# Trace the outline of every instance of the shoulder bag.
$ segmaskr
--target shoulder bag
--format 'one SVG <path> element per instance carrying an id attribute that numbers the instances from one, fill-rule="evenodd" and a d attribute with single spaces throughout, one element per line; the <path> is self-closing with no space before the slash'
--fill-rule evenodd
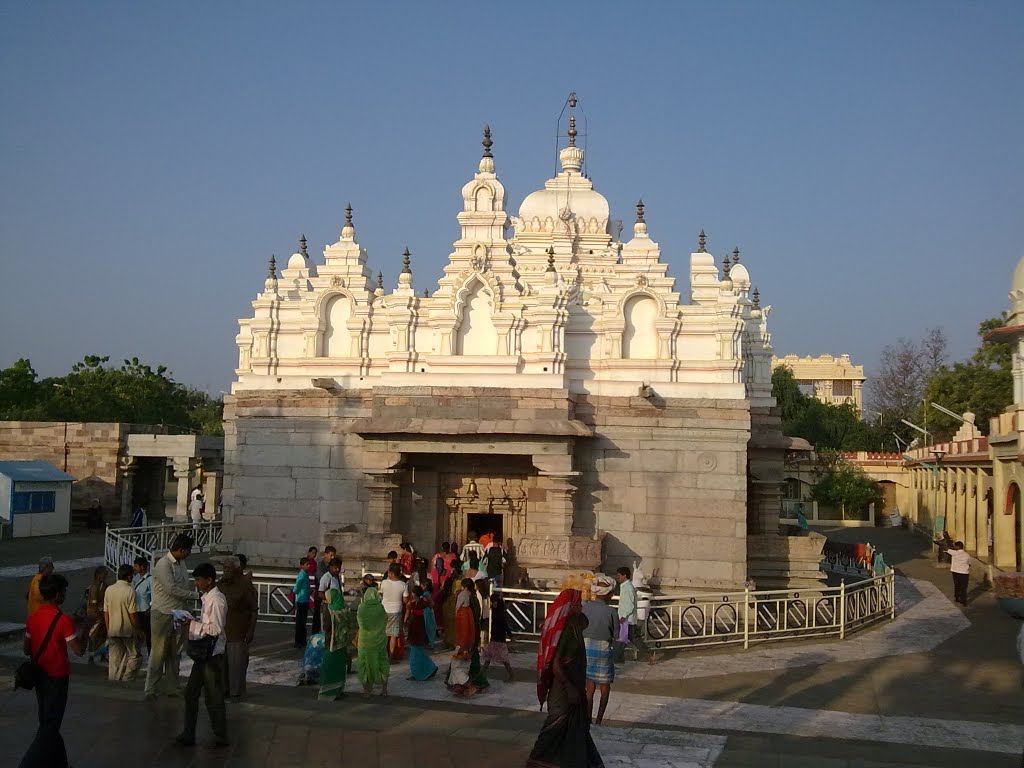
<path id="1" fill-rule="evenodd" d="M 14 681 L 15 689 L 21 688 L 27 690 L 33 690 L 45 674 L 38 662 L 50 639 L 57 623 L 62 613 L 58 610 L 45 635 L 39 648 L 29 661 L 24 662 L 15 670 Z"/>

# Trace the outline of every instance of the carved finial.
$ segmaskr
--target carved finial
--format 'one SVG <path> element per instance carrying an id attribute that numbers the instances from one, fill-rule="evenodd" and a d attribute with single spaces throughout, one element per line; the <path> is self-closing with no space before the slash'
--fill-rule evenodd
<path id="1" fill-rule="evenodd" d="M 706 237 L 703 229 L 701 229 L 698 238 L 698 253 L 706 253 Z"/>
<path id="2" fill-rule="evenodd" d="M 345 210 L 345 227 L 353 227 L 352 216 L 352 208 L 350 203 L 347 203 Z"/>
<path id="3" fill-rule="evenodd" d="M 732 253 L 732 261 L 734 265 L 740 262 L 740 249 L 737 247 L 735 247 Z"/>
<path id="4" fill-rule="evenodd" d="M 377 288 L 383 291 L 384 285 L 383 280 L 383 276 L 380 270 L 377 277 Z"/>
<path id="5" fill-rule="evenodd" d="M 483 157 L 489 158 L 493 157 L 491 150 L 492 145 L 493 147 L 493 142 L 491 138 L 491 130 L 489 124 L 485 124 L 483 131 L 483 137 L 482 144 L 484 149 L 483 153 Z"/>
<path id="6" fill-rule="evenodd" d="M 728 278 L 730 273 L 731 267 L 730 259 L 728 253 L 723 257 L 722 266 L 725 279 Z"/>
<path id="7" fill-rule="evenodd" d="M 636 205 L 636 223 L 645 223 L 644 212 L 645 206 L 641 198 Z"/>
<path id="8" fill-rule="evenodd" d="M 269 260 L 268 265 L 268 278 L 272 279 L 276 279 L 276 259 L 273 253 Z"/>
<path id="9" fill-rule="evenodd" d="M 303 233 L 298 241 L 300 246 L 299 251 L 304 257 L 308 258 L 307 247 L 307 241 Z"/>
<path id="10" fill-rule="evenodd" d="M 548 257 L 547 262 L 547 267 L 546 272 L 555 272 L 555 252 L 553 246 L 549 246 L 547 253 Z"/>
<path id="11" fill-rule="evenodd" d="M 411 266 L 410 253 L 407 247 L 403 251 L 402 269 L 402 273 L 411 274 Z"/>
<path id="12" fill-rule="evenodd" d="M 752 300 L 753 308 L 759 309 L 760 305 L 760 297 L 759 290 L 755 287 L 752 293 Z"/>
<path id="13" fill-rule="evenodd" d="M 577 134 L 575 116 L 570 114 L 569 121 L 568 135 L 569 141 L 569 147 L 575 147 L 575 141 Z"/>
<path id="14" fill-rule="evenodd" d="M 423 291 L 423 294 L 422 294 L 424 298 L 429 298 L 430 294 L 429 290 L 425 288 Z"/>
<path id="15" fill-rule="evenodd" d="M 574 109 L 577 105 L 577 97 L 575 92 L 570 92 L 568 99 L 568 103 L 570 107 Z"/>

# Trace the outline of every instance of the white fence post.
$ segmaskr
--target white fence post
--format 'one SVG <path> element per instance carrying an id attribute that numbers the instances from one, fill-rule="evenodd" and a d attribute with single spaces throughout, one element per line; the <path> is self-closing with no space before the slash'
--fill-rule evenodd
<path id="1" fill-rule="evenodd" d="M 886 574 L 886 587 L 889 591 L 890 607 L 890 619 L 894 619 L 896 614 L 895 595 L 895 588 L 894 569 L 890 567 Z"/>
<path id="2" fill-rule="evenodd" d="M 744 590 L 744 635 L 743 637 L 744 649 L 749 649 L 749 616 L 750 594 L 749 585 L 745 585 Z"/>
<path id="3" fill-rule="evenodd" d="M 846 584 L 845 579 L 843 579 L 840 584 L 839 601 L 840 602 L 839 609 L 840 639 L 845 639 L 846 608 L 845 600 L 846 594 Z"/>

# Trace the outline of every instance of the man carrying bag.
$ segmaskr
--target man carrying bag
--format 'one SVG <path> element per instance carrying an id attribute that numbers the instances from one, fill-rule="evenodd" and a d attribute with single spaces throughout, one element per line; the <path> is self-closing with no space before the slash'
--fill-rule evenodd
<path id="1" fill-rule="evenodd" d="M 40 579 L 39 588 L 44 604 L 30 616 L 26 625 L 24 653 L 32 659 L 19 669 L 16 677 L 17 687 L 30 687 L 35 689 L 38 705 L 39 726 L 33 741 L 18 768 L 65 768 L 68 764 L 65 746 L 60 731 L 68 697 L 70 667 L 68 657 L 68 647 L 79 656 L 82 652 L 81 643 L 77 637 L 71 619 L 60 611 L 59 607 L 65 600 L 68 581 L 60 574 L 50 574 Z"/>

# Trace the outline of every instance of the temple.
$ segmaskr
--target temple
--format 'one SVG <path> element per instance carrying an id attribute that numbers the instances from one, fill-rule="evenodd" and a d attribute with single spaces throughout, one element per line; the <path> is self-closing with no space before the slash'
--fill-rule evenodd
<path id="1" fill-rule="evenodd" d="M 225 532 L 237 547 L 266 564 L 291 564 L 311 544 L 334 543 L 349 561 L 377 561 L 404 539 L 431 553 L 442 540 L 465 542 L 470 532 L 501 534 L 513 555 L 515 584 L 545 585 L 578 568 L 611 568 L 639 561 L 656 586 L 739 587 L 779 546 L 777 533 L 784 444 L 770 391 L 772 349 L 765 308 L 737 248 L 716 264 L 701 231 L 686 283 L 678 286 L 649 231 L 642 200 L 627 240 L 585 171 L 573 95 L 559 155 L 561 169 L 510 216 L 496 168 L 491 131 L 485 127 L 482 157 L 461 193 L 460 234 L 436 284 L 416 279 L 414 256 L 406 248 L 397 284 L 387 289 L 370 268 L 348 205 L 340 236 L 314 264 L 304 238 L 281 270 L 273 258 L 250 317 L 240 320 L 237 378 L 225 408 Z"/>

